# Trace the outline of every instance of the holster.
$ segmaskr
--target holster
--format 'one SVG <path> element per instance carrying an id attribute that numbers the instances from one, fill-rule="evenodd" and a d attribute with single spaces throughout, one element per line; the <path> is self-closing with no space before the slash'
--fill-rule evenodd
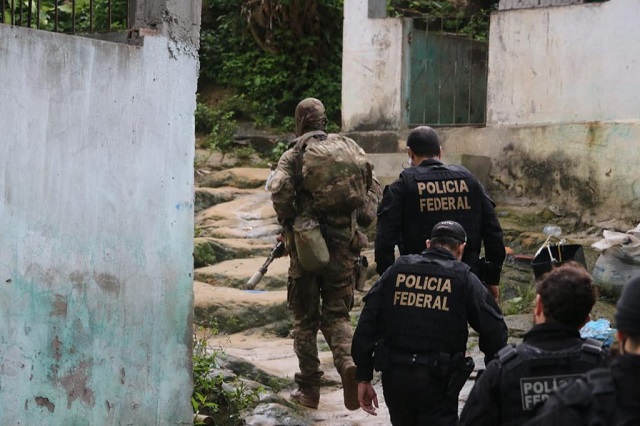
<path id="1" fill-rule="evenodd" d="M 492 285 L 499 282 L 502 268 L 493 263 L 494 262 L 487 261 L 485 257 L 481 257 L 479 261 L 479 272 L 478 277 L 483 284 L 487 285 L 491 284 Z"/>
<path id="2" fill-rule="evenodd" d="M 390 368 L 390 349 L 386 343 L 385 339 L 380 339 L 376 344 L 374 352 L 374 369 L 377 371 L 384 371 Z"/>
<path id="3" fill-rule="evenodd" d="M 446 398 L 458 398 L 459 393 L 475 368 L 475 363 L 472 357 L 466 357 L 462 358 L 462 353 L 459 359 L 452 359 L 451 372 L 445 394 Z"/>
<path id="4" fill-rule="evenodd" d="M 364 292 L 364 290 L 367 278 L 368 260 L 366 256 L 361 256 L 356 263 L 355 268 L 355 288 L 357 291 Z"/>

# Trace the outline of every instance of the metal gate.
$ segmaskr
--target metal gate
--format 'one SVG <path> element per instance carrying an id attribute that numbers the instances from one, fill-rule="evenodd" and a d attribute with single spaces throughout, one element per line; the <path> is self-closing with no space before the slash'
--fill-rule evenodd
<path id="1" fill-rule="evenodd" d="M 414 18 L 409 40 L 411 56 L 409 97 L 408 102 L 408 118 L 410 127 L 421 125 L 485 125 L 486 108 L 488 47 L 487 38 L 486 30 L 481 36 L 474 30 L 473 19 L 421 17 Z M 483 22 L 489 22 L 487 17 Z"/>
<path id="2" fill-rule="evenodd" d="M 0 24 L 4 24 L 65 33 L 90 33 L 104 31 L 111 31 L 126 30 L 132 28 L 132 21 L 137 5 L 136 0 L 0 0 Z"/>

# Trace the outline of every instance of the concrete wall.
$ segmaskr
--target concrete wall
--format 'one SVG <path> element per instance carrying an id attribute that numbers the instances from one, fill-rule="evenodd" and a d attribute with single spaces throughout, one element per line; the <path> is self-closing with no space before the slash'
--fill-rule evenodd
<path id="1" fill-rule="evenodd" d="M 637 76 L 640 62 L 640 33 L 637 29 L 637 18 L 640 14 L 640 3 L 636 0 L 613 0 L 603 3 L 575 4 L 567 6 L 539 7 L 497 11 L 492 14 L 489 50 L 488 103 L 487 128 L 440 128 L 446 162 L 479 167 L 477 171 L 495 198 L 503 202 L 553 204 L 564 210 L 581 215 L 584 220 L 594 222 L 625 220 L 633 224 L 640 222 L 640 179 L 636 165 L 640 163 L 640 150 L 635 147 L 640 139 L 640 81 Z M 396 154 L 373 154 L 377 175 L 386 183 L 397 176 L 407 155 L 402 150 L 408 132 L 401 110 L 391 110 L 401 125 L 397 134 Z M 363 38 L 380 24 L 375 20 L 365 20 L 362 5 L 358 21 L 349 24 Z M 371 95 L 370 85 L 358 81 L 350 87 L 349 99 L 359 100 Z M 354 69 L 345 67 L 343 77 L 345 88 L 359 76 Z M 368 148 L 377 148 L 377 144 L 367 143 L 369 132 L 349 134 Z M 372 67 L 367 75 L 382 73 L 390 65 L 380 66 L 373 59 L 368 62 Z M 382 60 L 385 56 L 371 50 L 367 55 Z M 392 78 L 390 87 L 398 87 Z M 348 122 L 354 117 L 348 116 L 342 120 Z M 345 34 L 349 21 L 345 19 Z M 409 78 L 403 70 L 403 80 Z M 400 53 L 402 47 L 393 46 Z"/>
<path id="2" fill-rule="evenodd" d="M 640 63 L 640 32 L 638 26 L 640 3 L 636 0 L 613 0 L 608 2 L 556 7 L 493 12 L 491 22 L 488 87 L 487 125 L 513 125 L 624 120 L 637 121 L 640 117 L 640 81 L 637 76 Z"/>
<path id="3" fill-rule="evenodd" d="M 403 47 L 405 38 L 402 19 L 384 19 L 380 17 L 386 9 L 379 6 L 379 0 L 348 0 L 344 5 L 342 92 L 342 130 L 346 132 L 373 130 L 394 130 L 402 127 L 405 113 L 403 108 L 404 86 L 404 62 Z"/>
<path id="4" fill-rule="evenodd" d="M 551 6 L 561 6 L 575 4 L 581 4 L 586 2 L 583 0 L 500 0 L 499 5 L 500 10 L 512 9 L 525 8 L 544 7 Z"/>
<path id="5" fill-rule="evenodd" d="M 192 424 L 191 334 L 192 300 L 194 112 L 198 62 L 196 46 L 187 42 L 194 36 L 187 31 L 172 39 L 160 34 L 144 37 L 141 47 L 0 25 L 0 125 L 1 191 L 0 214 L 0 280 L 0 424 L 49 425 Z"/>
<path id="6" fill-rule="evenodd" d="M 586 221 L 591 223 L 624 220 L 634 225 L 640 222 L 640 176 L 637 172 L 637 166 L 640 162 L 640 151 L 634 147 L 640 139 L 640 123 L 578 123 L 534 126 L 504 126 L 480 128 L 457 128 L 439 129 L 445 152 L 454 162 L 464 155 L 474 155 L 488 157 L 492 162 L 488 184 L 491 194 L 501 202 L 535 204 L 540 206 L 555 205 L 560 211 L 577 213 Z"/>

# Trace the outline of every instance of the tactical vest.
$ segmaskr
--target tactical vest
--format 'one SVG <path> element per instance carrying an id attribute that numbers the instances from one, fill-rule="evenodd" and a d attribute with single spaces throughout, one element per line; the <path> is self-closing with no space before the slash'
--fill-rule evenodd
<path id="1" fill-rule="evenodd" d="M 403 211 L 403 245 L 400 249 L 402 254 L 419 253 L 424 249 L 424 241 L 429 238 L 434 224 L 444 220 L 451 220 L 456 221 L 462 225 L 468 235 L 468 244 L 465 250 L 470 256 L 473 251 L 475 258 L 479 257 L 481 240 L 481 216 L 483 189 L 475 178 L 464 167 L 438 164 L 414 167 L 404 170 L 399 177 L 403 179 L 406 192 L 405 203 Z"/>
<path id="2" fill-rule="evenodd" d="M 584 379 L 577 380 L 555 394 L 556 398 L 553 402 L 553 418 L 554 424 L 564 424 L 568 426 L 577 423 L 583 425 L 593 426 L 614 425 L 619 421 L 623 424 L 633 424 L 617 418 L 617 393 L 612 374 L 610 368 L 597 368 L 587 372 Z M 526 422 L 527 426 L 547 426 L 549 421 L 546 414 Z"/>
<path id="3" fill-rule="evenodd" d="M 465 264 L 444 258 L 433 258 L 421 255 L 400 256 L 386 278 L 383 311 L 383 316 L 386 320 L 385 337 L 391 351 L 415 353 L 446 352 L 465 352 L 468 333 L 464 293 L 469 267 Z"/>
<path id="4" fill-rule="evenodd" d="M 498 361 L 501 365 L 501 377 L 500 384 L 502 425 L 520 425 L 533 415 L 534 409 L 537 405 L 547 399 L 553 389 L 572 383 L 577 379 L 583 377 L 585 372 L 599 366 L 604 366 L 606 359 L 601 342 L 591 339 L 587 339 L 582 346 L 558 351 L 549 351 L 540 349 L 525 343 L 519 345 L 515 348 L 509 345 L 497 352 Z"/>

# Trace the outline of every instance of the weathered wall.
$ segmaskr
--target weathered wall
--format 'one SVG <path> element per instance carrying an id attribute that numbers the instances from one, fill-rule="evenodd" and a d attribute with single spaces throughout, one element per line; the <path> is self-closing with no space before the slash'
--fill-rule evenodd
<path id="1" fill-rule="evenodd" d="M 499 11 L 492 14 L 491 23 L 488 86 L 487 125 L 514 125 L 621 120 L 638 120 L 640 116 L 640 83 L 638 79 L 638 67 L 640 63 L 640 35 L 637 18 L 640 14 L 640 3 L 636 0 L 613 0 L 607 2 L 568 6 Z"/>
<path id="2" fill-rule="evenodd" d="M 580 4 L 585 3 L 585 0 L 500 0 L 499 5 L 500 10 L 510 9 L 525 8 L 541 7 L 552 6 L 561 6 L 575 4 Z"/>
<path id="3" fill-rule="evenodd" d="M 445 158 L 448 162 L 462 162 L 471 155 L 490 159 L 491 169 L 486 180 L 494 197 L 503 201 L 553 204 L 580 214 L 588 221 L 627 219 L 632 223 L 640 223 L 640 179 L 635 166 L 640 163 L 640 150 L 635 148 L 640 138 L 640 81 L 636 75 L 640 58 L 640 38 L 636 17 L 640 15 L 640 2 L 633 0 L 613 0 L 609 2 L 497 11 L 492 14 L 489 50 L 487 128 L 442 128 L 438 130 L 444 140 Z M 378 174 L 385 182 L 396 177 L 405 156 L 403 152 L 396 156 L 382 155 L 374 157 Z M 400 126 L 398 147 L 400 152 L 408 131 L 401 112 L 395 111 Z M 370 94 L 368 86 L 353 83 L 351 98 L 360 99 Z M 367 35 L 376 21 L 361 18 L 353 30 Z M 354 71 L 344 68 L 343 80 L 345 85 L 359 77 Z M 374 60 L 369 74 L 375 75 L 378 69 Z M 355 140 L 367 139 L 351 133 Z M 399 52 L 402 47 L 392 47 Z"/>
<path id="4" fill-rule="evenodd" d="M 342 66 L 342 131 L 383 130 L 394 130 L 402 127 L 404 111 L 402 107 L 402 99 L 404 95 L 404 85 L 403 45 L 406 38 L 403 33 L 403 21 L 399 19 L 376 19 L 385 13 L 385 7 L 378 7 L 379 0 L 349 0 L 344 3 L 343 55 Z"/>
<path id="5" fill-rule="evenodd" d="M 198 62 L 196 46 L 160 35 L 145 37 L 141 47 L 0 25 L 0 114 L 2 170 L 0 174 L 0 228 L 3 232 L 0 247 L 0 424 L 49 425 L 191 424 L 191 331 L 192 299 L 194 113 Z"/>
<path id="6" fill-rule="evenodd" d="M 542 206 L 552 203 L 565 211 L 571 211 L 581 214 L 584 219 L 592 222 L 616 219 L 628 219 L 630 223 L 640 223 L 640 176 L 637 172 L 637 166 L 640 162 L 640 151 L 634 148 L 640 138 L 640 123 L 579 123 L 557 125 L 439 129 L 445 151 L 454 161 L 464 154 L 469 154 L 490 157 L 493 163 L 488 185 L 491 192 L 497 199 L 505 202 L 536 203 Z"/>

